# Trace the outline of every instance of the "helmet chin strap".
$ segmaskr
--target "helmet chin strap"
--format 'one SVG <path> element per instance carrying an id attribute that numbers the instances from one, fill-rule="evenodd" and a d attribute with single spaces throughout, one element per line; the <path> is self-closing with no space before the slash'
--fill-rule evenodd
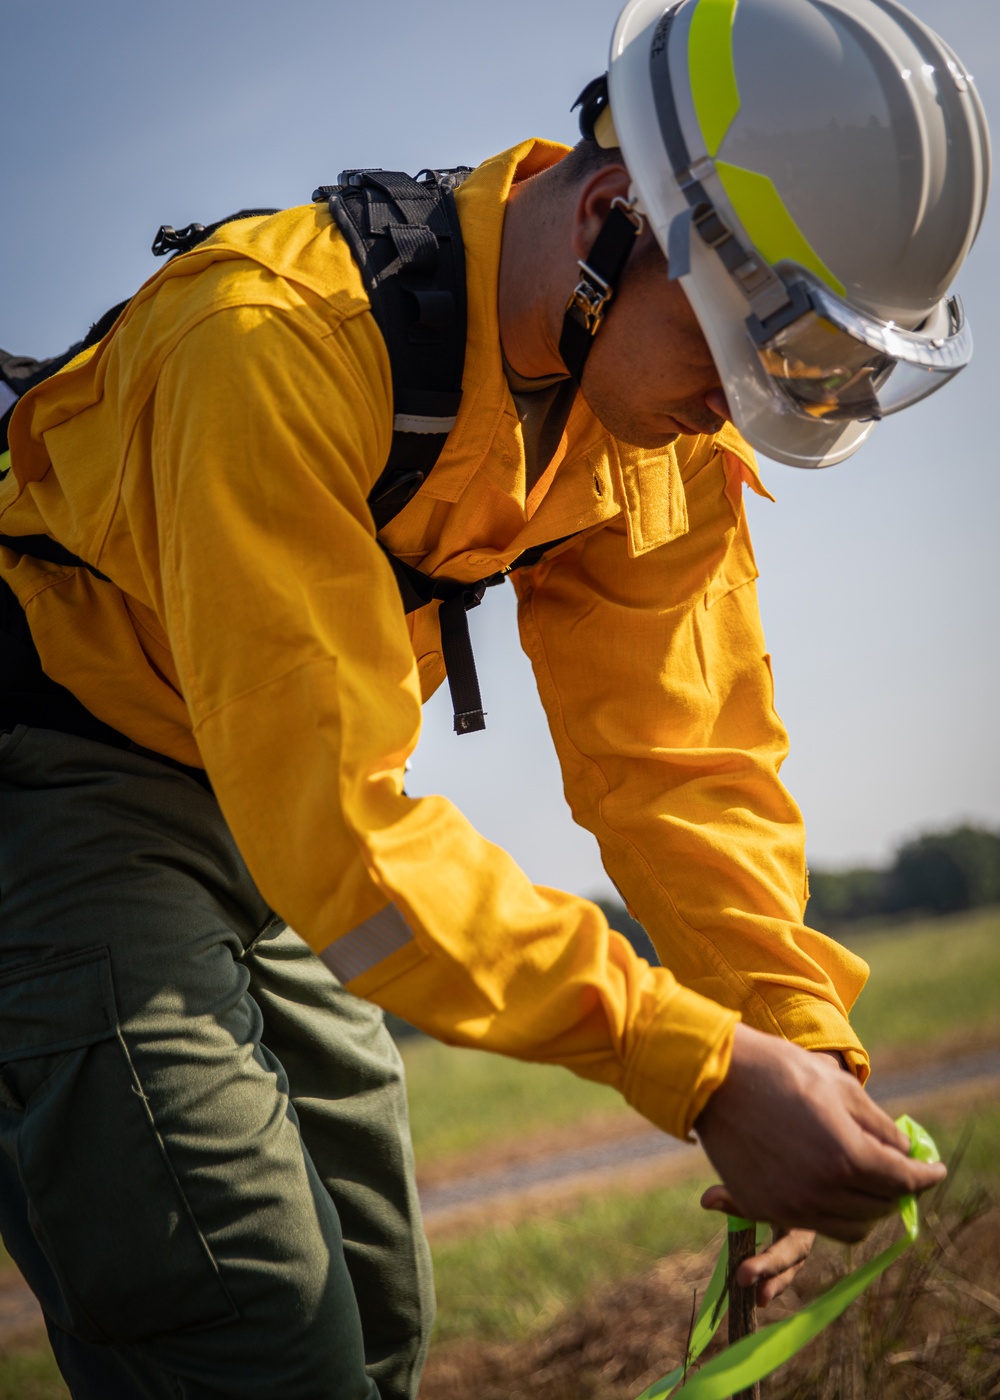
<path id="1" fill-rule="evenodd" d="M 586 258 L 578 260 L 581 276 L 566 306 L 559 343 L 559 353 L 571 377 L 580 385 L 585 364 L 609 303 L 617 289 L 637 237 L 644 229 L 644 220 L 631 203 L 619 196 L 612 201 L 611 208 Z"/>
<path id="2" fill-rule="evenodd" d="M 616 197 L 586 260 L 578 260 L 581 276 L 566 306 L 559 344 L 560 355 L 572 379 L 580 385 L 586 361 L 608 304 L 616 291 L 636 238 L 643 230 L 645 222 L 630 188 L 630 199 Z M 580 109 L 579 124 L 583 138 L 605 146 L 618 144 L 609 108 L 608 74 L 604 73 L 587 84 L 570 110 Z M 603 123 L 608 129 L 602 134 L 599 130 Z"/>

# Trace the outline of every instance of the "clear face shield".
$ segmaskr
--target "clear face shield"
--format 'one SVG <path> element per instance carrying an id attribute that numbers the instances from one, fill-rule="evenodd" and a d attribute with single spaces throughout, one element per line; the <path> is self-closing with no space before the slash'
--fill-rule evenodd
<path id="1" fill-rule="evenodd" d="M 755 315 L 747 319 L 747 330 L 761 365 L 784 411 L 815 422 L 860 422 L 877 420 L 914 404 L 946 384 L 967 365 L 972 353 L 972 337 L 958 296 L 942 301 L 916 332 L 878 321 L 850 307 L 806 272 L 796 267 L 785 285 L 791 299 L 790 307 L 762 322 Z"/>

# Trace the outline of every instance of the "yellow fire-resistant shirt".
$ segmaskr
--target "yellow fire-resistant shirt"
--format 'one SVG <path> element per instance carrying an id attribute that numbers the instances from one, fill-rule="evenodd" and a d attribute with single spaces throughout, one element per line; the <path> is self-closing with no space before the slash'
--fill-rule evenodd
<path id="1" fill-rule="evenodd" d="M 503 213 L 511 182 L 558 160 L 564 148 L 529 141 L 481 166 L 457 193 L 467 257 L 469 335 L 461 413 L 431 478 L 382 535 L 391 550 L 430 573 L 471 581 L 502 568 L 535 543 L 584 532 L 516 579 L 522 642 L 533 664 L 576 820 L 597 836 L 608 871 L 649 933 L 666 966 L 652 970 L 587 900 L 532 885 L 507 854 L 482 838 L 445 798 L 405 796 L 402 767 L 418 741 L 421 702 L 444 678 L 435 608 L 405 617 L 365 501 L 389 451 L 393 422 L 389 360 L 356 268 L 324 204 L 232 224 L 152 277 L 99 346 L 25 398 L 11 421 L 12 471 L 0 487 L 0 533 L 50 535 L 110 579 L 0 551 L 0 569 L 23 605 L 46 670 L 98 716 L 142 745 L 205 769 L 260 892 L 356 991 L 442 1039 L 562 1065 L 617 1088 L 657 1125 L 683 1136 L 725 1072 L 736 1019 L 816 1048 L 841 1048 L 862 1075 L 867 1063 L 846 1017 L 866 975 L 860 960 L 802 924 L 806 888 L 802 819 L 777 777 L 787 742 L 773 705 L 741 490 L 761 488 L 750 451 L 733 429 L 648 453 L 613 440 L 578 398 L 556 457 L 526 502 L 521 428 L 504 379 L 495 302 Z"/>

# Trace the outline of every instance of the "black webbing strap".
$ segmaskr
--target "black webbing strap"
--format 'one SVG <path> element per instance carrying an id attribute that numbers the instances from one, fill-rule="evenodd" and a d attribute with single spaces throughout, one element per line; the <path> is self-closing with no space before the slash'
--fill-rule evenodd
<path id="1" fill-rule="evenodd" d="M 452 701 L 456 735 L 485 730 L 485 716 L 469 629 L 468 612 L 479 605 L 486 587 L 503 582 L 500 575 L 453 594 L 442 601 L 439 613 L 442 650 Z"/>
<path id="2" fill-rule="evenodd" d="M 46 535 L 14 536 L 0 534 L 0 545 L 10 549 L 17 553 L 65 567 L 84 567 L 97 579 L 105 582 L 109 581 L 106 575 Z"/>
<path id="3" fill-rule="evenodd" d="M 530 548 L 517 557 L 509 568 L 472 583 L 466 583 L 446 578 L 433 578 L 398 558 L 382 546 L 395 575 L 405 613 L 413 612 L 435 600 L 440 600 L 439 620 L 443 656 L 453 705 L 455 733 L 462 734 L 485 729 L 485 715 L 472 646 L 467 613 L 480 604 L 487 589 L 503 583 L 510 572 L 539 563 L 546 552 L 573 537 L 565 536 Z"/>
<path id="4" fill-rule="evenodd" d="M 0 693 L 0 731 L 10 732 L 20 725 L 66 733 L 153 759 L 192 778 L 211 793 L 211 786 L 205 771 L 142 747 L 96 717 L 68 690 L 50 678 L 44 671 L 22 608 L 8 584 L 0 579 L 0 674 L 4 678 Z"/>
<path id="5" fill-rule="evenodd" d="M 467 329 L 464 247 L 453 192 L 469 172 L 461 167 L 451 170 L 422 172 L 417 180 L 401 171 L 353 170 L 342 172 L 338 185 L 318 187 L 313 199 L 326 199 L 333 220 L 347 242 L 364 280 L 373 313 L 389 352 L 393 390 L 394 430 L 388 459 L 368 498 L 377 529 L 381 529 L 406 505 L 435 466 L 460 407 Z"/>
<path id="6" fill-rule="evenodd" d="M 439 621 L 443 654 L 454 712 L 454 729 L 459 735 L 485 729 L 485 716 L 471 642 L 467 613 L 480 604 L 487 588 L 503 583 L 506 573 L 499 572 L 471 584 L 445 578 L 433 578 L 401 560 L 382 546 L 395 575 L 405 613 L 411 613 L 435 600 L 440 600 Z"/>
<path id="7" fill-rule="evenodd" d="M 570 298 L 564 315 L 559 345 L 560 355 L 570 375 L 579 384 L 596 334 L 602 322 L 606 307 L 614 295 L 634 245 L 639 226 L 619 204 L 612 206 L 585 260 L 579 262 L 581 279 Z"/>

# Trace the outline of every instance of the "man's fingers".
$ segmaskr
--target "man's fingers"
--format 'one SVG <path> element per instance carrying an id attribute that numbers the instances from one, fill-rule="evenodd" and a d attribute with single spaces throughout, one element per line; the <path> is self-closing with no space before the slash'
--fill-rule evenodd
<path id="1" fill-rule="evenodd" d="M 795 1277 L 810 1253 L 815 1237 L 814 1232 L 805 1230 L 779 1231 L 772 1243 L 758 1254 L 742 1263 L 736 1273 L 736 1282 L 743 1287 L 756 1286 L 756 1302 L 759 1307 L 765 1307 L 785 1290 Z"/>
<path id="2" fill-rule="evenodd" d="M 743 1215 L 728 1189 L 723 1185 L 717 1184 L 708 1188 L 701 1197 L 700 1202 L 703 1209 L 723 1212 L 734 1215 Z"/>
<path id="3" fill-rule="evenodd" d="M 908 1137 L 868 1094 L 858 1086 L 859 1092 L 851 1095 L 850 1109 L 855 1119 L 867 1133 L 908 1158 L 911 1144 Z"/>
<path id="4" fill-rule="evenodd" d="M 763 1308 L 780 1296 L 794 1279 L 802 1267 L 801 1261 L 781 1274 L 758 1284 L 756 1292 L 756 1303 L 759 1308 Z"/>
<path id="5" fill-rule="evenodd" d="M 769 1246 L 741 1264 L 736 1275 L 736 1281 L 742 1286 L 746 1287 L 782 1276 L 789 1270 L 796 1271 L 809 1255 L 815 1237 L 812 1231 L 797 1229 L 780 1233 Z"/>
<path id="6" fill-rule="evenodd" d="M 859 1189 L 865 1194 L 893 1200 L 906 1193 L 919 1193 L 942 1181 L 948 1173 L 943 1163 L 925 1163 L 901 1154 L 892 1146 L 866 1135 L 856 1150 L 856 1159 L 850 1163 L 851 1173 Z"/>

